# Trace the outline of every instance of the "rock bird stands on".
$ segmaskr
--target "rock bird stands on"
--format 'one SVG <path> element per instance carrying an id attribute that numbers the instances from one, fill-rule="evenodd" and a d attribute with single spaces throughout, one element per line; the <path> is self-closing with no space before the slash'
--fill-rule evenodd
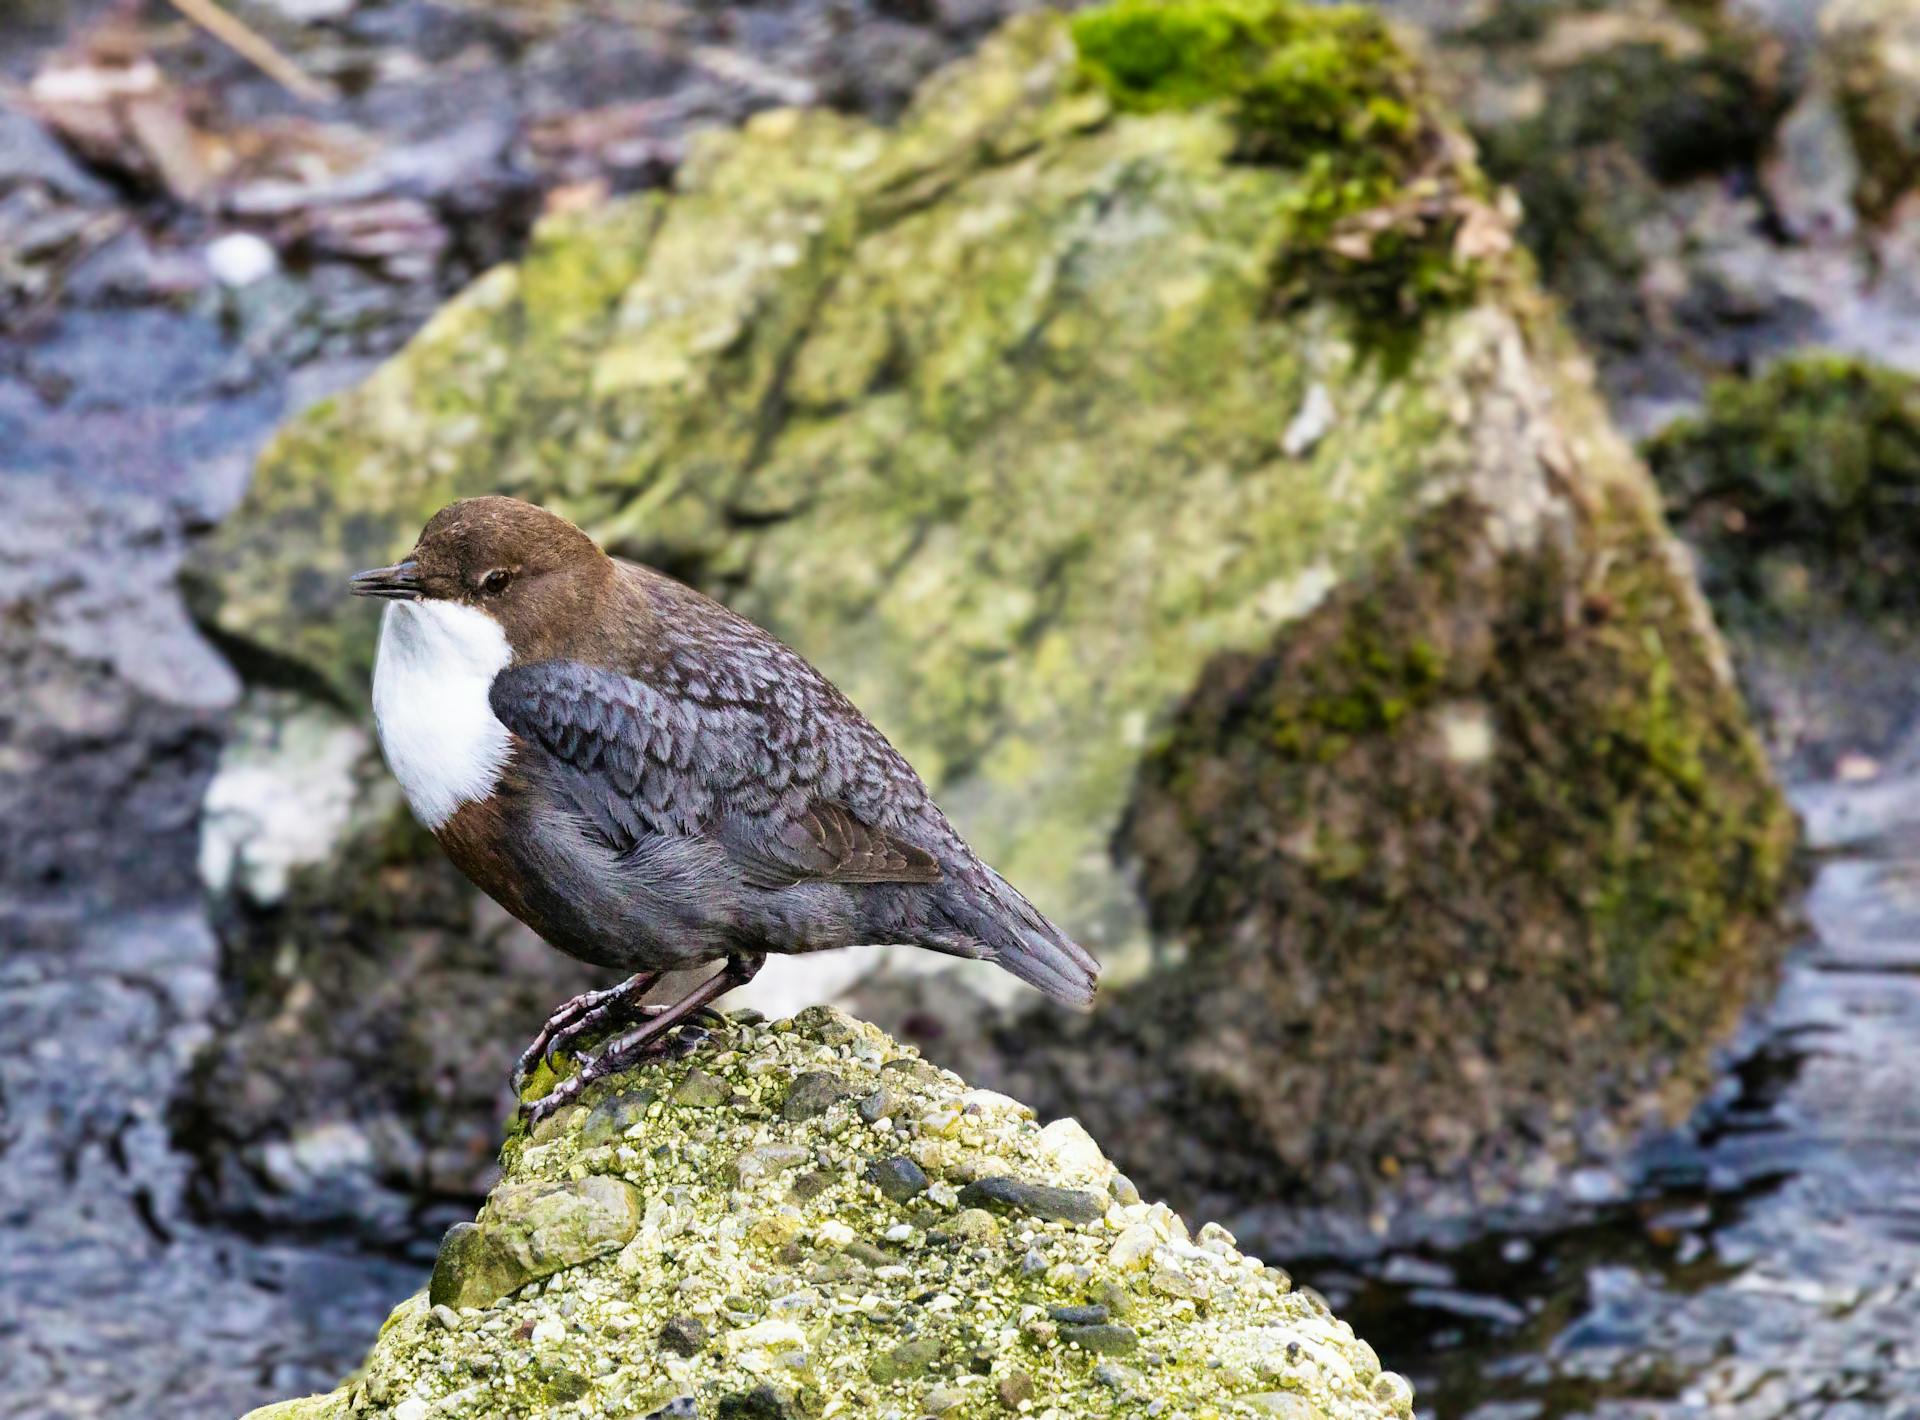
<path id="1" fill-rule="evenodd" d="M 1098 965 L 971 851 L 934 804 L 919 776 L 852 704 L 804 659 L 755 625 L 658 571 L 611 557 L 568 521 L 517 499 L 486 497 L 456 502 L 435 515 L 404 562 L 356 575 L 352 591 L 387 600 L 372 686 L 379 741 L 413 811 L 475 883 L 558 949 L 586 962 L 636 973 L 622 985 L 569 1000 L 550 1019 L 521 1060 L 517 1084 L 543 1056 L 610 1022 L 641 1020 L 531 1108 L 536 1120 L 660 1044 L 672 1027 L 756 973 L 767 953 L 802 953 L 857 944 L 907 943 L 955 956 L 993 961 L 1058 1001 L 1079 1008 L 1091 1003 Z M 719 962 L 720 969 L 666 1008 L 639 1004 L 660 973 Z"/>

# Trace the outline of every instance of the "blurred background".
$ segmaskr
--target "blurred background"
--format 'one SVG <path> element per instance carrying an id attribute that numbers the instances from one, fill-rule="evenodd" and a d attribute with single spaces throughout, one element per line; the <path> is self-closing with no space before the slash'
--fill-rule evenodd
<path id="1" fill-rule="evenodd" d="M 1920 556 L 1920 5 L 1910 0 L 1404 0 L 1374 9 L 1213 0 L 1032 12 L 999 0 L 779 0 L 763 5 L 552 0 L 0 0 L 0 1413 L 16 1417 L 221 1416 L 334 1383 L 489 1186 L 512 1058 L 551 1006 L 593 980 L 476 897 L 409 820 L 367 734 L 372 614 L 338 594 L 348 571 L 392 560 L 443 501 L 489 490 L 535 498 L 761 620 L 823 666 L 910 756 L 981 851 L 1107 962 L 1100 1009 L 1068 1021 L 986 977 L 875 950 L 770 970 L 750 1002 L 771 1013 L 834 998 L 978 1081 L 1081 1119 L 1138 1183 L 1317 1287 L 1439 1418 L 1920 1416 L 1920 807 L 1915 573 Z"/>

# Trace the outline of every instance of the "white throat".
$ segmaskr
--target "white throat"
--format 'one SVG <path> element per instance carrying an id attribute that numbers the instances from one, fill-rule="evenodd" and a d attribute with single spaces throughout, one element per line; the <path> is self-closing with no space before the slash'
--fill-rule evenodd
<path id="1" fill-rule="evenodd" d="M 430 829 L 439 830 L 463 804 L 487 797 L 497 783 L 511 753 L 510 733 L 491 711 L 488 695 L 493 678 L 513 657 L 501 625 L 478 609 L 443 601 L 395 601 L 385 609 L 373 677 L 372 701 L 381 748 L 415 816 Z"/>

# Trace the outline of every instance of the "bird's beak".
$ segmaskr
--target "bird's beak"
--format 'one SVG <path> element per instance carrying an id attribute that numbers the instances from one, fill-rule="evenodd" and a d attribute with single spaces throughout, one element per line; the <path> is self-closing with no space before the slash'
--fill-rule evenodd
<path id="1" fill-rule="evenodd" d="M 415 599 L 422 589 L 415 561 L 407 560 L 393 565 L 359 572 L 350 579 L 349 588 L 354 595 L 396 600 Z"/>

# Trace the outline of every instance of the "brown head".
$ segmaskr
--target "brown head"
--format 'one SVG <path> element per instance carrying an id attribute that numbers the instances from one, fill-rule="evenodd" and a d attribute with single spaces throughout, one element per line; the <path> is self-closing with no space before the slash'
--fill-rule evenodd
<path id="1" fill-rule="evenodd" d="M 518 661 L 544 660 L 562 653 L 597 609 L 615 575 L 615 564 L 580 528 L 538 506 L 509 497 L 487 496 L 462 500 L 446 506 L 429 521 L 408 557 L 396 564 L 359 573 L 349 582 L 353 594 L 395 600 L 453 602 L 479 609 L 499 622 Z"/>

